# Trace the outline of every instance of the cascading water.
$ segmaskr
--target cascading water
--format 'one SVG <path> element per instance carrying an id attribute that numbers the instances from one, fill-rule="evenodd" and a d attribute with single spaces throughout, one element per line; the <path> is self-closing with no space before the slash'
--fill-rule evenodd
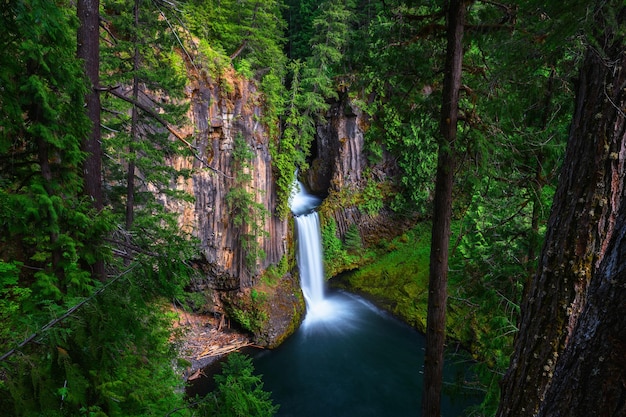
<path id="1" fill-rule="evenodd" d="M 323 302 L 324 296 L 323 274 L 320 235 L 319 217 L 316 211 L 312 213 L 295 217 L 298 233 L 298 262 L 300 270 L 302 284 L 302 288 L 308 308 L 311 309 L 318 304 Z"/>
<path id="2" fill-rule="evenodd" d="M 421 407 L 418 394 L 423 390 L 420 368 L 424 360 L 423 355 L 424 340 L 422 335 L 355 295 L 325 288 L 319 216 L 315 210 L 321 202 L 320 198 L 308 194 L 300 183 L 296 183 L 289 203 L 295 217 L 298 243 L 298 263 L 307 309 L 305 320 L 292 337 L 275 350 L 256 352 L 255 367 L 262 376 L 265 384 L 280 407 L 276 417 L 317 417 L 321 415 L 344 417 L 416 416 Z M 472 391 L 468 398 L 458 390 L 454 399 L 444 393 L 442 405 L 442 415 L 448 417 L 463 415 L 464 406 L 478 402 Z M 468 364 L 460 363 L 446 370 L 446 380 L 451 381 L 457 372 L 466 373 Z"/>
<path id="3" fill-rule="evenodd" d="M 320 223 L 318 213 L 314 210 L 321 204 L 321 199 L 308 193 L 301 182 L 294 182 L 290 203 L 291 210 L 295 217 L 298 242 L 298 253 L 297 257 L 302 289 L 305 299 L 307 310 L 304 325 L 328 317 L 332 310 L 332 304 L 325 298 L 324 283 L 324 272 L 323 268 Z"/>

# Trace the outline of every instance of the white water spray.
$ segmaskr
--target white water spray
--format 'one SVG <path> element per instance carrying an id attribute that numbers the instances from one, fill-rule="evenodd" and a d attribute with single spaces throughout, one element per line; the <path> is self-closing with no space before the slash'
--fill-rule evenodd
<path id="1" fill-rule="evenodd" d="M 296 182 L 293 187 L 290 203 L 291 210 L 295 217 L 298 242 L 298 253 L 297 258 L 302 289 L 305 299 L 307 310 L 305 324 L 327 318 L 331 316 L 332 306 L 325 296 L 325 289 L 320 226 L 319 216 L 315 209 L 321 203 L 321 199 L 306 192 L 302 183 Z"/>

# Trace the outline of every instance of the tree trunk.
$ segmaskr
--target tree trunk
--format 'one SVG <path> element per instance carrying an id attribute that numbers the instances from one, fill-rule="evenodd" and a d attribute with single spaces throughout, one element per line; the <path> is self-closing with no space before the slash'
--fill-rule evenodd
<path id="1" fill-rule="evenodd" d="M 86 154 L 86 158 L 83 164 L 84 193 L 91 198 L 94 209 L 99 212 L 104 208 L 104 202 L 102 188 L 102 157 L 100 119 L 101 106 L 99 92 L 99 69 L 100 64 L 99 33 L 99 0 L 77 0 L 77 16 L 80 24 L 77 33 L 77 56 L 84 61 L 85 72 L 90 85 L 85 98 L 87 114 L 91 122 L 91 131 L 82 144 L 82 149 Z M 91 266 L 94 279 L 104 280 L 106 276 L 104 260 L 99 259 Z"/>
<path id="2" fill-rule="evenodd" d="M 136 167 L 135 163 L 136 153 L 135 141 L 137 141 L 138 131 L 138 110 L 137 105 L 133 104 L 131 112 L 131 123 L 130 142 L 128 151 L 129 155 L 127 178 L 127 195 L 125 219 L 125 226 L 127 230 L 131 229 L 134 219 L 135 195 L 135 173 Z M 133 68 L 134 76 L 133 75 L 132 98 L 134 103 L 137 103 L 139 92 L 139 82 L 138 73 L 140 66 L 139 39 L 137 35 L 134 36 Z M 134 9 L 134 20 L 136 31 L 139 27 L 139 16 L 140 0 L 135 0 Z"/>
<path id="3" fill-rule="evenodd" d="M 80 24 L 77 34 L 77 56 L 83 60 L 86 74 L 91 86 L 85 98 L 88 116 L 91 121 L 92 127 L 90 134 L 84 141 L 82 148 L 88 154 L 83 164 L 83 169 L 85 188 L 85 193 L 91 197 L 95 209 L 99 211 L 103 209 L 102 182 L 102 161 L 100 119 L 100 99 L 98 91 L 99 79 L 99 0 L 77 0 L 77 14 Z"/>
<path id="4" fill-rule="evenodd" d="M 441 397 L 445 335 L 445 323 L 447 299 L 447 282 L 452 196 L 455 164 L 454 147 L 457 135 L 458 106 L 462 67 L 463 50 L 462 46 L 465 12 L 465 7 L 462 0 L 451 0 L 449 5 L 447 46 L 443 92 L 443 97 L 440 128 L 441 136 L 439 145 L 431 243 L 428 304 L 426 338 L 426 347 L 424 369 L 424 389 L 422 401 L 422 417 L 440 417 L 441 413 L 440 401 Z"/>
<path id="5" fill-rule="evenodd" d="M 544 400 L 558 363 L 571 338 L 587 299 L 587 288 L 596 275 L 614 231 L 617 214 L 621 208 L 626 147 L 624 112 L 626 76 L 623 39 L 614 36 L 610 24 L 602 19 L 608 15 L 616 16 L 618 22 L 623 21 L 625 8 L 621 6 L 617 12 L 596 13 L 595 29 L 607 31 L 597 36 L 588 51 L 581 69 L 576 98 L 576 106 L 563 167 L 553 205 L 538 270 L 525 294 L 514 352 L 502 385 L 502 396 L 497 416 L 527 416 L 536 414 Z M 605 49 L 599 52 L 598 45 Z"/>
<path id="6" fill-rule="evenodd" d="M 626 209 L 622 203 L 620 210 L 621 214 L 615 226 L 615 235 L 608 246 L 601 266 L 589 287 L 587 302 L 569 342 L 558 363 L 553 380 L 540 407 L 538 417 L 561 417 L 626 416 L 626 410 L 626 311 L 626 263 Z"/>

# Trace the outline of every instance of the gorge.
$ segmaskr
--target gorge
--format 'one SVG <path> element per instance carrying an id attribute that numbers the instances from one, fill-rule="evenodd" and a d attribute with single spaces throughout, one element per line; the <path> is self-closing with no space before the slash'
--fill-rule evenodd
<path id="1" fill-rule="evenodd" d="M 300 328 L 277 349 L 253 352 L 255 367 L 263 377 L 265 387 L 269 389 L 276 403 L 280 405 L 277 415 L 307 417 L 330 415 L 337 417 L 390 415 L 397 416 L 411 416 L 420 407 L 418 394 L 422 389 L 422 374 L 420 370 L 424 360 L 424 336 L 360 297 L 346 292 L 326 289 L 322 260 L 322 247 L 318 214 L 315 210 L 322 200 L 307 192 L 302 183 L 296 182 L 290 205 L 295 218 L 297 238 L 298 268 L 306 306 L 306 315 Z M 446 366 L 445 381 L 449 389 L 443 397 L 443 416 L 448 417 L 462 415 L 466 407 L 480 402 L 482 396 L 463 385 L 472 377 L 468 371 L 466 361 L 450 354 Z"/>
<path id="2" fill-rule="evenodd" d="M 232 86 L 227 89 L 198 74 L 186 89 L 190 104 L 188 134 L 194 133 L 192 147 L 197 151 L 195 155 L 174 160 L 171 164 L 178 169 L 189 169 L 193 172 L 190 180 L 174 185 L 194 196 L 194 203 L 164 202 L 170 210 L 179 214 L 179 227 L 192 233 L 199 240 L 202 258 L 197 264 L 202 275 L 192 283 L 192 289 L 206 297 L 205 310 L 235 318 L 242 311 L 252 311 L 263 317 L 252 330 L 256 344 L 275 347 L 298 326 L 304 308 L 297 276 L 292 269 L 271 286 L 263 284 L 262 275 L 285 260 L 293 266 L 294 231 L 290 230 L 290 220 L 277 214 L 277 193 L 270 152 L 271 140 L 265 127 L 259 122 L 261 95 L 254 83 L 228 71 L 221 83 L 227 82 Z M 364 116 L 346 100 L 331 106 L 326 124 L 318 126 L 311 167 L 303 177 L 315 194 L 332 194 L 323 210 L 327 222 L 332 219 L 337 226 L 337 235 L 341 240 L 351 225 L 356 225 L 364 242 L 374 242 L 401 232 L 392 218 L 383 214 L 373 216 L 356 208 L 355 203 L 341 202 L 341 194 L 358 192 L 366 184 L 361 171 L 367 168 L 382 178 L 394 165 L 384 157 L 378 164 L 368 164 L 364 154 L 363 136 Z M 235 225 L 233 208 L 229 207 L 227 195 L 236 187 L 243 187 L 257 205 L 262 207 L 254 221 L 261 229 L 252 232 L 252 224 Z M 251 178 L 246 184 L 238 184 L 233 154 L 237 140 L 243 140 L 253 155 L 246 169 Z M 246 263 L 246 248 L 242 243 L 242 236 L 251 234 L 265 256 L 255 259 L 252 265 Z M 265 296 L 262 305 L 252 302 L 250 294 L 254 291 Z"/>
<path id="3" fill-rule="evenodd" d="M 283 408 L 282 415 L 316 413 L 399 415 L 419 413 L 419 396 L 423 394 L 423 417 L 440 417 L 441 373 L 444 351 L 463 352 L 460 379 L 485 395 L 471 415 L 510 417 L 551 414 L 586 417 L 592 413 L 623 415 L 626 382 L 622 355 L 626 327 L 618 284 L 624 283 L 625 152 L 625 3 L 616 1 L 574 2 L 565 9 L 556 2 L 443 1 L 439 2 L 294 0 L 80 0 L 74 1 L 8 0 L 0 13 L 0 191 L 0 410 L 15 417 L 92 415 L 113 417 L 178 416 L 243 416 L 268 417 L 277 411 L 251 371 L 253 359 Z M 221 357 L 227 359 L 211 393 L 198 398 L 185 390 Z M 288 196 L 295 179 L 304 204 L 289 212 Z M 427 355 L 421 356 L 423 333 L 428 341 Z M 251 357 L 234 351 L 251 348 Z M 237 376 L 242 384 L 225 384 Z"/>

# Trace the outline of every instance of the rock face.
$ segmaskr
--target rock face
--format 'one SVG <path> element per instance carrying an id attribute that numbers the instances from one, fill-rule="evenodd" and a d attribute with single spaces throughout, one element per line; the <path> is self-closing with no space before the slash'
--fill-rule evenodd
<path id="1" fill-rule="evenodd" d="M 295 270 L 289 271 L 276 283 L 270 287 L 259 278 L 268 267 L 278 265 L 284 257 L 293 265 L 293 241 L 288 219 L 281 219 L 274 215 L 277 205 L 275 180 L 272 173 L 269 135 L 261 120 L 262 97 L 253 83 L 226 71 L 219 83 L 203 78 L 191 80 L 187 92 L 190 103 L 189 118 L 191 123 L 182 134 L 190 139 L 188 144 L 194 155 L 172 161 L 175 168 L 192 170 L 192 177 L 177 184 L 195 197 L 195 203 L 165 202 L 170 208 L 180 214 L 180 227 L 198 237 L 203 258 L 198 264 L 204 278 L 194 283 L 195 291 L 205 291 L 210 304 L 206 309 L 226 314 L 232 318 L 237 318 L 254 333 L 255 342 L 267 346 L 275 346 L 296 328 L 304 311 L 304 304 Z M 345 99 L 331 106 L 325 125 L 319 126 L 310 169 L 305 175 L 305 181 L 313 192 L 332 196 L 345 190 L 362 190 L 369 180 L 382 181 L 393 174 L 394 164 L 384 157 L 380 163 L 373 165 L 369 163 L 364 147 L 364 133 L 368 120 Z M 242 237 L 253 230 L 250 224 L 237 225 L 227 197 L 233 187 L 242 187 L 233 154 L 236 141 L 243 138 L 254 155 L 245 171 L 251 177 L 243 186 L 256 204 L 263 207 L 266 215 L 255 222 L 258 227 L 256 242 L 265 255 L 251 264 L 246 258 Z M 366 244 L 400 229 L 390 225 L 390 217 L 384 214 L 370 215 L 360 210 L 353 202 L 343 204 L 336 203 L 324 213 L 336 220 L 339 234 L 342 238 L 350 225 L 356 224 Z"/>
<path id="2" fill-rule="evenodd" d="M 338 190 L 345 187 L 357 186 L 362 179 L 362 173 L 367 166 L 367 160 L 364 151 L 364 130 L 362 126 L 366 126 L 366 120 L 361 111 L 355 108 L 346 99 L 334 104 L 330 109 L 327 116 L 327 123 L 317 127 L 317 139 L 311 167 L 306 176 L 308 184 L 314 193 L 326 193 L 331 189 Z"/>
<path id="3" fill-rule="evenodd" d="M 369 181 L 382 182 L 398 174 L 398 168 L 386 152 L 382 152 L 382 158 L 378 163 L 372 163 L 368 160 L 365 145 L 365 135 L 369 122 L 361 110 L 353 106 L 346 97 L 333 105 L 327 115 L 327 124 L 318 126 L 314 157 L 309 171 L 305 177 L 312 192 L 330 194 L 329 200 L 333 200 L 333 196 L 346 191 L 357 194 L 363 190 Z M 336 223 L 339 237 L 343 238 L 349 226 L 356 225 L 365 244 L 378 241 L 382 238 L 390 238 L 401 232 L 405 219 L 396 219 L 390 211 L 384 210 L 373 216 L 359 209 L 353 202 L 341 201 L 327 201 L 321 208 L 322 214 L 333 217 Z M 369 176 L 365 177 L 365 172 L 369 172 Z"/>
<path id="4" fill-rule="evenodd" d="M 227 71 L 220 83 L 204 78 L 191 80 L 186 92 L 190 102 L 189 117 L 190 123 L 181 134 L 189 139 L 189 147 L 195 155 L 171 161 L 175 168 L 192 170 L 192 177 L 175 185 L 195 196 L 195 203 L 165 202 L 169 209 L 179 213 L 179 226 L 198 238 L 203 259 L 198 262 L 204 278 L 194 284 L 196 291 L 212 292 L 207 298 L 215 304 L 206 308 L 222 313 L 228 308 L 223 304 L 247 295 L 250 288 L 259 284 L 260 276 L 269 266 L 278 264 L 284 256 L 288 256 L 289 222 L 274 215 L 277 201 L 269 148 L 271 140 L 265 127 L 260 123 L 261 97 L 253 83 Z M 287 293 L 284 298 L 291 306 L 277 310 L 286 312 L 284 317 L 276 317 L 271 321 L 276 325 L 270 330 L 264 329 L 263 343 L 270 345 L 277 339 L 284 337 L 283 332 L 295 329 L 293 321 L 299 319 L 292 312 L 302 310 L 301 300 L 294 296 L 292 286 L 278 284 L 273 298 L 282 299 L 280 292 L 283 287 Z M 257 205 L 264 208 L 243 215 L 257 215 L 253 224 L 236 225 L 234 209 L 229 207 L 227 195 L 235 187 L 242 187 Z M 244 139 L 253 155 L 244 170 L 249 179 L 243 183 L 238 179 L 233 152 L 236 139 Z M 251 262 L 246 256 L 242 236 L 255 232 L 257 245 L 264 255 Z M 251 210 L 250 206 L 239 210 Z"/>
<path id="5" fill-rule="evenodd" d="M 195 204 L 183 218 L 182 227 L 189 228 L 200 241 L 201 248 L 214 288 L 221 290 L 235 290 L 253 286 L 260 273 L 270 265 L 277 264 L 287 252 L 288 222 L 273 215 L 276 205 L 275 183 L 272 173 L 269 146 L 270 139 L 265 128 L 260 122 L 260 97 L 253 83 L 233 76 L 230 81 L 232 89 L 226 93 L 224 88 L 205 80 L 194 81 L 188 89 L 191 101 L 190 118 L 194 131 L 195 158 L 187 158 L 186 164 L 194 170 L 189 190 L 195 197 Z M 234 143 L 237 136 L 244 138 L 254 155 L 248 171 L 252 178 L 244 187 L 264 209 L 266 215 L 256 219 L 261 226 L 257 238 L 258 244 L 266 256 L 258 259 L 253 266 L 247 263 L 241 245 L 241 235 L 250 232 L 251 224 L 238 226 L 233 223 L 234 215 L 227 202 L 227 195 L 236 184 L 237 174 L 234 170 L 233 155 Z"/>

